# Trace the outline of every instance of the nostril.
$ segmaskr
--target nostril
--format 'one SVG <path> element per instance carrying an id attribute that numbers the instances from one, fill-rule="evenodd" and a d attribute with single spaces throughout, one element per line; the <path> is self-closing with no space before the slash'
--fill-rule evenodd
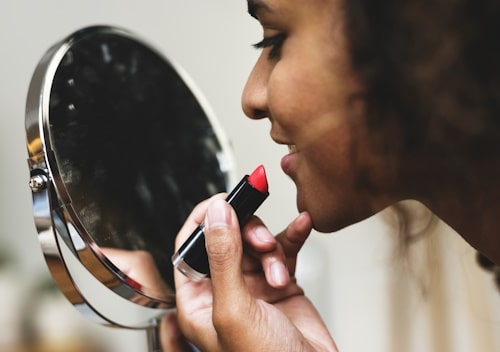
<path id="1" fill-rule="evenodd" d="M 252 111 L 252 115 L 251 117 L 255 119 L 259 119 L 266 118 L 267 116 L 267 112 L 265 110 L 257 109 L 253 109 Z"/>

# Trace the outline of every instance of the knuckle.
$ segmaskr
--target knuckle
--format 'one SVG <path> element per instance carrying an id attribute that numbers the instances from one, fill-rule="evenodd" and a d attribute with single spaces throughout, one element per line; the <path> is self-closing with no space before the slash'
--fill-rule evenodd
<path id="1" fill-rule="evenodd" d="M 222 266 L 230 265 L 234 260 L 235 255 L 238 255 L 241 250 L 241 248 L 231 239 L 230 234 L 227 228 L 217 227 L 219 228 L 214 228 L 206 232 L 207 239 L 206 246 L 207 252 L 209 256 L 211 264 Z"/>

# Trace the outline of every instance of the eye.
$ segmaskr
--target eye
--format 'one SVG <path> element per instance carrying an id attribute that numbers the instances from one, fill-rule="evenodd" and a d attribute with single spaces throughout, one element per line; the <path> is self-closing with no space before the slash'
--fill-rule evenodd
<path id="1" fill-rule="evenodd" d="M 286 34 L 281 33 L 274 36 L 267 38 L 265 38 L 259 42 L 253 45 L 253 47 L 257 49 L 270 48 L 269 54 L 268 57 L 270 59 L 276 59 L 280 57 L 281 51 L 282 46 L 286 38 Z"/>

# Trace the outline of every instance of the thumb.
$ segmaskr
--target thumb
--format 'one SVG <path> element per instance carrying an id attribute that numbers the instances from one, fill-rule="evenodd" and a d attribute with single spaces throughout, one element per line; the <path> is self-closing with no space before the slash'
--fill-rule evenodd
<path id="1" fill-rule="evenodd" d="M 210 267 L 210 273 L 212 282 L 213 296 L 214 314 L 217 312 L 222 313 L 226 307 L 234 307 L 245 302 L 245 298 L 249 298 L 250 294 L 246 287 L 242 270 L 242 258 L 243 254 L 241 234 L 237 217 L 235 211 L 227 202 L 221 199 L 214 199 L 208 207 L 205 222 L 205 236 L 206 246 Z"/>

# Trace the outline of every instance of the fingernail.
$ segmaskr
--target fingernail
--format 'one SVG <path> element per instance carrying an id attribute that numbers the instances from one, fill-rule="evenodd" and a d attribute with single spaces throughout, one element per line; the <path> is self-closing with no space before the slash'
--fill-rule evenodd
<path id="1" fill-rule="evenodd" d="M 215 199 L 210 205 L 207 210 L 207 217 L 206 226 L 210 228 L 221 227 L 226 227 L 231 224 L 231 215 L 229 206 L 225 200 L 219 199 Z"/>
<path id="2" fill-rule="evenodd" d="M 259 242 L 266 243 L 274 243 L 275 241 L 275 239 L 269 231 L 264 227 L 260 226 L 256 228 L 255 229 L 255 235 Z"/>
<path id="3" fill-rule="evenodd" d="M 284 264 L 282 262 L 276 261 L 271 266 L 271 277 L 276 286 L 285 286 L 288 282 L 289 276 L 288 271 Z"/>

